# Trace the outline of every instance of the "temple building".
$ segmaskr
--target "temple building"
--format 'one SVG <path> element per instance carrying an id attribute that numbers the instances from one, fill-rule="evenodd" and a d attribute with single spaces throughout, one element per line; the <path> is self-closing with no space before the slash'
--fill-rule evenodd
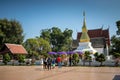
<path id="1" fill-rule="evenodd" d="M 73 48 L 74 50 L 78 48 L 76 47 L 81 44 L 78 43 L 85 42 L 91 42 L 91 46 L 99 53 L 103 53 L 104 54 L 107 56 L 109 55 L 109 49 L 108 51 L 110 44 L 109 29 L 110 28 L 106 29 L 103 29 L 103 27 L 98 29 L 93 29 L 89 30 L 85 29 L 86 25 L 85 19 L 84 17 L 83 27 L 82 28 L 82 32 L 78 32 L 77 35 L 77 40 L 73 40 Z M 85 33 L 86 32 L 88 33 Z"/>
<path id="2" fill-rule="evenodd" d="M 90 40 L 90 36 L 89 38 L 88 31 L 86 25 L 85 17 L 85 13 L 83 14 L 84 18 L 83 23 L 81 37 L 80 35 L 79 42 L 79 46 L 77 47 L 78 48 L 73 51 L 76 52 L 82 52 L 85 53 L 83 52 L 88 51 L 93 54 L 97 52 L 92 46 Z"/>
<path id="3" fill-rule="evenodd" d="M 90 38 L 90 41 L 94 49 L 95 49 L 100 53 L 105 53 L 103 54 L 108 55 L 109 51 L 108 53 L 109 49 L 108 51 L 110 45 L 110 41 L 109 32 L 109 27 L 108 29 L 98 28 L 100 29 L 96 29 L 88 30 L 88 34 Z M 82 32 L 78 32 L 77 35 L 77 40 L 79 40 L 82 34 Z"/>

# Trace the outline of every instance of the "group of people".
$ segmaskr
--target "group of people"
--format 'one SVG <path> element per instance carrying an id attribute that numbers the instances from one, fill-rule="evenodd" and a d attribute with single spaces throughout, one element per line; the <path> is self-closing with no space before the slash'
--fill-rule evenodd
<path id="1" fill-rule="evenodd" d="M 41 58 L 40 62 L 41 64 L 42 69 L 46 69 L 50 70 L 55 68 L 55 67 L 57 64 L 59 69 L 61 66 L 61 57 L 59 55 L 57 58 L 53 58 L 49 57 Z"/>

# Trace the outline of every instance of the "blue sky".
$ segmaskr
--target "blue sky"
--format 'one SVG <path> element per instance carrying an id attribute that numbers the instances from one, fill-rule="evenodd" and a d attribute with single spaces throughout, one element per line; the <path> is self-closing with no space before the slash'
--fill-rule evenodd
<path id="1" fill-rule="evenodd" d="M 94 29 L 101 28 L 103 25 L 103 29 L 107 29 L 109 27 L 110 36 L 116 34 L 117 27 L 115 22 L 119 20 L 120 20 L 120 9 L 119 11 L 120 5 L 120 0 L 0 0 L 0 18 L 15 19 L 20 22 L 23 28 L 25 36 L 25 39 L 32 38 L 33 38 L 40 35 L 40 30 L 54 27 L 58 27 L 63 31 L 66 29 L 64 28 L 68 28 L 73 30 L 73 37 L 75 40 L 77 36 L 77 32 L 81 32 L 83 30 L 81 30 L 83 23 L 83 11 L 85 11 L 86 15 L 86 20 L 87 28 L 90 29 Z"/>

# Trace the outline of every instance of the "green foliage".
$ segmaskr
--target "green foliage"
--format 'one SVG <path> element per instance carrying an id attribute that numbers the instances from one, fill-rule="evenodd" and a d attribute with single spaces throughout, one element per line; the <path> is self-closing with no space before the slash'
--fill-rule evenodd
<path id="1" fill-rule="evenodd" d="M 116 37 L 115 35 L 111 37 L 111 44 L 112 44 L 110 52 L 113 56 L 114 51 L 115 52 L 119 53 L 120 51 L 120 37 Z"/>
<path id="2" fill-rule="evenodd" d="M 114 52 L 113 55 L 115 58 L 120 58 L 120 53 L 118 53 Z"/>
<path id="3" fill-rule="evenodd" d="M 88 56 L 88 61 L 91 62 L 92 61 L 92 57 L 90 56 Z"/>
<path id="4" fill-rule="evenodd" d="M 23 31 L 23 30 L 20 23 L 19 22 L 15 20 L 1 19 L 0 20 L 0 46 L 4 44 L 5 43 L 12 43 L 21 44 L 22 43 L 24 38 Z"/>
<path id="5" fill-rule="evenodd" d="M 41 33 L 40 37 L 41 37 L 45 40 L 49 42 L 50 42 L 51 37 L 50 34 L 50 29 L 43 29 L 42 31 L 41 29 Z"/>
<path id="6" fill-rule="evenodd" d="M 100 56 L 99 55 L 97 51 L 94 55 L 96 57 Z"/>
<path id="7" fill-rule="evenodd" d="M 20 54 L 19 56 L 18 54 L 18 61 L 20 64 L 25 62 L 25 55 Z"/>
<path id="8" fill-rule="evenodd" d="M 39 48 L 39 44 L 37 40 L 38 39 L 30 38 L 32 39 L 27 39 L 24 43 L 24 47 L 25 47 L 29 54 L 28 53 L 29 57 L 35 56 L 38 48 Z"/>
<path id="9" fill-rule="evenodd" d="M 119 37 L 120 33 L 120 20 L 116 22 L 117 28 L 118 30 L 116 32 L 117 36 L 115 35 L 114 34 L 111 38 L 111 44 L 112 44 L 110 48 L 110 54 L 113 55 L 116 60 L 115 65 L 116 66 L 118 66 L 120 55 L 120 35 Z"/>
<path id="10" fill-rule="evenodd" d="M 63 44 L 64 37 L 61 30 L 59 28 L 55 27 L 54 26 L 51 30 L 51 42 L 49 43 L 52 43 L 53 47 L 53 51 L 61 51 L 61 47 L 63 46 L 62 42 Z"/>
<path id="11" fill-rule="evenodd" d="M 87 60 L 89 59 L 90 53 L 89 51 L 85 51 L 84 55 L 84 59 Z"/>
<path id="12" fill-rule="evenodd" d="M 7 64 L 10 60 L 11 59 L 8 53 L 7 53 L 3 55 L 3 62 L 6 66 Z"/>
<path id="13" fill-rule="evenodd" d="M 72 61 L 73 65 L 77 65 L 79 62 L 79 54 L 76 53 L 72 55 Z"/>
<path id="14" fill-rule="evenodd" d="M 89 51 L 85 51 L 84 56 L 84 60 L 83 64 L 85 65 L 85 62 L 88 61 L 89 63 L 89 65 L 91 65 L 92 57 L 90 56 L 90 52 Z"/>
<path id="15" fill-rule="evenodd" d="M 52 51 L 67 51 L 71 49 L 72 41 L 72 30 L 66 29 L 62 32 L 58 27 L 53 27 L 50 29 L 45 29 L 41 31 L 41 33 L 40 37 L 41 37 L 46 40 L 49 41 L 50 45 L 52 45 Z"/>
<path id="16" fill-rule="evenodd" d="M 0 60 L 4 58 L 3 57 L 1 53 L 0 56 Z"/>
<path id="17" fill-rule="evenodd" d="M 49 42 L 42 38 L 38 38 L 37 41 L 38 39 L 39 46 L 38 53 L 41 55 L 47 56 L 49 54 L 47 53 L 51 51 L 51 47 L 49 43 Z"/>
<path id="18" fill-rule="evenodd" d="M 100 66 L 102 66 L 102 63 L 106 60 L 104 54 L 100 53 L 102 54 L 100 54 L 96 56 L 95 57 L 96 61 L 101 62 Z"/>
<path id="19" fill-rule="evenodd" d="M 115 35 L 114 34 L 111 38 L 111 45 L 112 43 L 110 50 L 110 54 L 114 56 L 114 53 L 119 53 L 120 55 L 120 36 L 119 38 L 120 32 L 120 20 L 116 22 L 117 28 L 119 30 L 115 31 L 117 32 L 117 36 Z"/>
<path id="20" fill-rule="evenodd" d="M 120 20 L 116 22 L 117 28 L 119 30 L 116 31 L 117 35 L 120 35 Z"/>
<path id="21" fill-rule="evenodd" d="M 115 66 L 118 66 L 119 64 L 120 57 L 120 53 L 114 52 L 113 54 L 115 61 Z"/>
<path id="22" fill-rule="evenodd" d="M 48 55 L 48 52 L 51 51 L 51 48 L 48 41 L 47 41 L 42 38 L 30 38 L 32 39 L 27 39 L 24 43 L 24 47 L 25 47 L 29 54 L 28 53 L 28 57 L 36 57 L 36 58 L 40 55 L 44 55 L 44 56 Z"/>

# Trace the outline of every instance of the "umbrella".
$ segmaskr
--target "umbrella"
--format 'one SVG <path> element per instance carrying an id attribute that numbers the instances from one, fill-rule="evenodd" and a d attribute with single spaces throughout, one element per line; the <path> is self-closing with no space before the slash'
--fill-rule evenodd
<path id="1" fill-rule="evenodd" d="M 58 54 L 68 54 L 66 52 L 62 51 L 63 52 L 58 52 Z"/>
<path id="2" fill-rule="evenodd" d="M 58 54 L 55 52 L 48 52 L 48 54 Z"/>
<path id="3" fill-rule="evenodd" d="M 72 51 L 68 51 L 67 54 L 74 54 L 74 52 Z"/>
<path id="4" fill-rule="evenodd" d="M 84 53 L 80 51 L 79 51 L 75 53 L 82 54 Z"/>

